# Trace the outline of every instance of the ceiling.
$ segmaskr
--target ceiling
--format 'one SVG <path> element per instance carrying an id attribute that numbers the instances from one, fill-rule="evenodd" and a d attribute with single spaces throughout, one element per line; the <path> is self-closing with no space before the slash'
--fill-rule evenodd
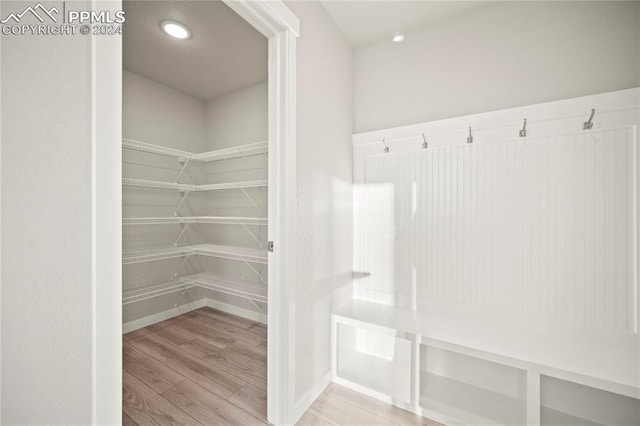
<path id="1" fill-rule="evenodd" d="M 123 1 L 126 18 L 123 34 L 123 68 L 205 101 L 263 82 L 267 80 L 268 47 L 267 39 L 221 1 L 155 0 Z M 322 4 L 350 44 L 356 48 L 391 38 L 396 33 L 408 33 L 416 29 L 439 23 L 447 19 L 485 7 L 496 2 L 490 1 L 420 1 L 322 0 Z M 186 40 L 172 39 L 161 30 L 160 22 L 166 19 L 178 21 L 190 28 L 193 37 Z"/>
<path id="2" fill-rule="evenodd" d="M 230 93 L 267 80 L 268 52 L 267 39 L 223 3 L 216 1 L 138 1 L 123 1 L 126 19 L 123 31 L 123 68 L 205 101 Z M 178 21 L 190 28 L 193 36 L 185 41 L 169 37 L 160 29 L 160 22 L 166 19 Z"/>
<path id="3" fill-rule="evenodd" d="M 357 1 L 323 0 L 321 2 L 349 43 L 355 48 L 384 40 L 390 40 L 395 33 L 406 33 L 416 29 L 436 24 L 447 19 L 485 7 L 497 2 L 489 1 L 374 1 L 361 0 Z"/>

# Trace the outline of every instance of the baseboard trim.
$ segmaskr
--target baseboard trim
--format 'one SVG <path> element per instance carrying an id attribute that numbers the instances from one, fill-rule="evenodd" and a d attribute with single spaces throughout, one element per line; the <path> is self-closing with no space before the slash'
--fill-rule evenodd
<path id="1" fill-rule="evenodd" d="M 323 377 L 308 391 L 296 402 L 294 409 L 294 423 L 298 421 L 326 388 L 331 382 L 331 371 L 327 371 Z"/>
<path id="2" fill-rule="evenodd" d="M 145 317 L 125 323 L 123 324 L 122 329 L 123 334 L 166 320 L 202 307 L 206 306 L 204 297 L 193 302 Z"/>
<path id="3" fill-rule="evenodd" d="M 212 299 L 206 298 L 204 300 L 204 306 L 206 306 L 224 312 L 241 317 L 264 324 L 267 324 L 267 314 L 262 313 L 253 311 L 229 304 Z"/>
<path id="4" fill-rule="evenodd" d="M 264 324 L 267 324 L 267 315 L 263 313 L 253 311 L 215 300 L 207 298 L 203 298 L 196 301 L 174 308 L 132 321 L 123 324 L 122 329 L 123 334 L 151 325 L 206 306 L 224 312 Z"/>

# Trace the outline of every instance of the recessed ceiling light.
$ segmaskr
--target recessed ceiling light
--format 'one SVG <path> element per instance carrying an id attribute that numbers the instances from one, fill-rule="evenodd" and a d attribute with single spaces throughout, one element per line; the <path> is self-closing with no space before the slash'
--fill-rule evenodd
<path id="1" fill-rule="evenodd" d="M 397 43 L 399 42 L 403 42 L 404 40 L 404 35 L 402 34 L 397 34 L 393 37 L 392 41 Z"/>
<path id="2" fill-rule="evenodd" d="M 191 37 L 191 31 L 184 25 L 178 22 L 169 20 L 164 20 L 159 24 L 165 33 L 172 37 L 180 39 L 187 39 Z"/>

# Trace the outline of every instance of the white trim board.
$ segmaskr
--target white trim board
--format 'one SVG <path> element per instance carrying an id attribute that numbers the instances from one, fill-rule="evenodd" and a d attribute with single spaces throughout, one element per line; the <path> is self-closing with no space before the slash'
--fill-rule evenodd
<path id="1" fill-rule="evenodd" d="M 494 139 L 496 130 L 506 131 L 515 138 L 523 125 L 523 120 L 527 118 L 527 137 L 542 137 L 537 128 L 538 124 L 574 119 L 579 128 L 589 117 L 592 108 L 596 110 L 593 120 L 593 129 L 598 129 L 602 124 L 602 116 L 627 109 L 637 109 L 640 104 L 640 87 L 623 90 L 574 98 L 469 115 L 355 134 L 353 136 L 353 147 L 373 144 L 383 147 L 381 140 L 385 139 L 392 153 L 395 146 L 402 151 L 405 144 L 398 140 L 410 139 L 414 148 L 421 148 L 423 132 L 429 142 L 433 136 L 456 135 L 463 144 L 468 134 L 468 128 L 471 127 L 475 143 L 481 142 L 483 137 Z"/>
<path id="2" fill-rule="evenodd" d="M 295 411 L 295 285 L 297 277 L 296 264 L 287 260 L 295 258 L 297 237 L 296 224 L 297 209 L 296 152 L 296 50 L 297 38 L 300 34 L 299 21 L 282 1 L 266 1 L 224 0 L 225 4 L 235 11 L 269 39 L 268 124 L 268 179 L 269 183 L 268 206 L 268 240 L 273 242 L 275 251 L 268 253 L 268 292 L 269 308 L 268 313 L 267 418 L 271 424 L 292 424 L 296 422 Z"/>
<path id="3" fill-rule="evenodd" d="M 237 316 L 267 325 L 267 315 L 262 313 L 250 310 L 216 300 L 215 299 L 205 298 L 204 305 L 205 306 L 224 312 L 233 315 Z"/>
<path id="4" fill-rule="evenodd" d="M 296 111 L 296 34 L 291 30 L 280 32 L 269 39 L 269 148 L 268 239 L 274 243 L 274 251 L 268 253 L 268 330 L 267 419 L 274 424 L 295 424 L 295 341 L 297 264 L 289 259 L 296 259 L 297 228 Z"/>
<path id="5" fill-rule="evenodd" d="M 1 331 L 2 327 L 0 327 L 0 423 L 2 420 L 2 354 L 2 333 Z M 2 249 L 1 227 L 2 221 L 1 217 L 2 207 L 2 198 L 0 195 L 0 272 L 2 272 L 2 255 L 1 257 Z M 0 273 L 0 307 L 2 306 L 2 274 Z M 0 189 L 1 187 L 1 180 L 2 172 L 1 174 L 2 155 L 1 142 L 0 144 Z M 2 106 L 0 101 L 0 129 L 2 124 L 2 112 L 1 114 Z M 0 16 L 2 13 L 2 4 L 0 1 Z M 0 43 L 0 58 L 2 51 L 2 43 Z M 0 69 L 0 80 L 1 82 L 2 73 L 1 66 Z M 0 86 L 0 100 L 2 91 L 1 84 Z M 2 320 L 1 313 L 0 316 L 0 324 Z"/>
<path id="6" fill-rule="evenodd" d="M 169 309 L 161 312 L 122 324 L 122 335 L 163 321 L 192 311 L 207 306 L 205 297 L 193 302 Z"/>
<path id="7" fill-rule="evenodd" d="M 300 397 L 296 403 L 295 410 L 295 418 L 299 420 L 332 381 L 332 374 L 330 370 L 323 375 L 323 377 L 316 382 L 313 387 Z"/>
<path id="8" fill-rule="evenodd" d="M 193 302 L 161 312 L 122 324 L 122 335 L 157 323 L 201 308 L 206 306 L 226 313 L 264 324 L 267 324 L 266 315 L 258 312 L 252 311 L 212 299 L 204 297 Z"/>
<path id="9" fill-rule="evenodd" d="M 92 316 L 92 424 L 119 424 L 122 419 L 122 342 L 121 337 L 122 301 L 122 191 L 120 181 L 122 166 L 121 141 L 122 133 L 122 43 L 120 37 L 92 36 L 91 93 L 91 202 Z M 93 0 L 91 4 L 92 9 L 113 12 L 122 9 L 122 2 L 118 0 L 108 2 Z"/>
<path id="10" fill-rule="evenodd" d="M 0 328 L 0 423 L 2 420 L 2 356 L 2 339 L 1 326 Z M 2 198 L 0 195 L 0 271 L 2 271 L 2 255 L 1 257 L 2 249 L 1 226 L 2 221 L 1 217 L 2 207 Z M 2 305 L 1 301 L 2 299 L 2 275 L 0 272 L 0 308 Z M 1 187 L 1 175 L 2 154 L 1 143 L 0 145 L 0 189 Z M 2 107 L 0 101 L 0 129 L 2 124 L 2 112 L 1 114 Z M 2 13 L 2 4 L 0 1 L 0 16 Z M 0 58 L 2 51 L 2 43 L 0 43 Z M 1 66 L 0 69 L 0 80 L 1 82 L 2 73 Z M 0 84 L 0 100 L 1 98 L 2 89 Z M 0 313 L 0 323 L 2 318 Z"/>

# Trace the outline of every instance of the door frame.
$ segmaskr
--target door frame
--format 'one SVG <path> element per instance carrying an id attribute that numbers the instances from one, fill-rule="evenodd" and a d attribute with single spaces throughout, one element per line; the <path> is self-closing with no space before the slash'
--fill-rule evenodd
<path id="1" fill-rule="evenodd" d="M 268 182 L 268 239 L 274 242 L 274 251 L 268 254 L 268 327 L 267 416 L 270 423 L 277 425 L 292 424 L 295 420 L 295 304 L 297 219 L 296 188 L 296 40 L 299 35 L 299 20 L 282 1 L 264 0 L 222 0 L 268 39 Z M 121 178 L 122 98 L 122 41 L 120 37 L 96 36 L 92 38 L 92 160 L 92 275 L 93 335 L 92 402 L 93 424 L 117 424 L 121 423 L 122 361 L 122 266 L 121 210 L 122 200 Z M 92 0 L 93 10 L 122 10 L 121 0 Z"/>

